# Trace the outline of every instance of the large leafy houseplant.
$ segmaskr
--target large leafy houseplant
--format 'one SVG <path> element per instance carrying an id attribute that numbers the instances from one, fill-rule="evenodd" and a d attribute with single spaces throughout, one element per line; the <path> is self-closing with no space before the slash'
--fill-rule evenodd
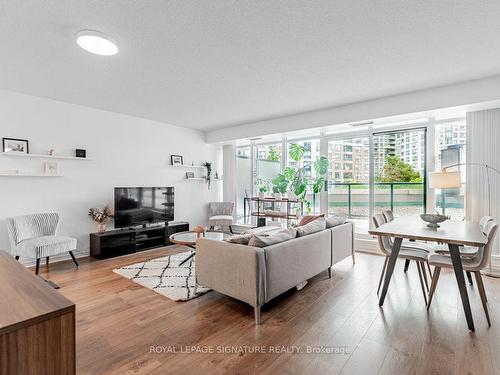
<path id="1" fill-rule="evenodd" d="M 284 194 L 290 191 L 294 193 L 297 198 L 305 203 L 307 211 L 309 212 L 311 208 L 311 203 L 306 198 L 307 188 L 310 183 L 312 184 L 312 189 L 314 193 L 319 193 L 324 185 L 325 180 L 324 176 L 327 174 L 329 163 L 327 158 L 323 156 L 319 157 L 314 163 L 313 165 L 316 172 L 316 178 L 312 179 L 308 178 L 306 174 L 306 167 L 304 164 L 303 158 L 305 153 L 304 147 L 296 144 L 291 144 L 289 151 L 289 158 L 297 163 L 295 167 L 288 167 L 284 169 L 282 173 L 272 180 L 272 191 L 275 193 L 280 193 Z"/>

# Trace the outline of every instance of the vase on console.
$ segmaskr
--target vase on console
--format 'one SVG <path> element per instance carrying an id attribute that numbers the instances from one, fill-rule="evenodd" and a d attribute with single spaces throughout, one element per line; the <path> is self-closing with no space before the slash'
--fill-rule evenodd
<path id="1" fill-rule="evenodd" d="M 106 231 L 108 224 L 114 216 L 112 210 L 109 206 L 105 206 L 103 209 L 97 208 L 91 208 L 88 214 L 91 219 L 97 224 L 97 232 L 102 233 Z"/>

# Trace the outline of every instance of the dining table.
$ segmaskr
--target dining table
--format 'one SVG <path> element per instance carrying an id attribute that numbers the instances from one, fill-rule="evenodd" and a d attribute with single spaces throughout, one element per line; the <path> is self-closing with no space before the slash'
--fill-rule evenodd
<path id="1" fill-rule="evenodd" d="M 468 327 L 470 331 L 475 331 L 474 324 L 467 291 L 459 248 L 463 246 L 481 247 L 486 245 L 487 239 L 478 222 L 464 221 L 448 220 L 439 224 L 440 228 L 430 228 L 426 224 L 420 217 L 399 217 L 387 223 L 382 224 L 378 228 L 369 230 L 370 234 L 376 236 L 388 236 L 394 238 L 394 243 L 387 266 L 382 291 L 379 298 L 379 306 L 383 306 L 387 293 L 403 239 L 440 243 L 448 245 L 450 255 Z"/>

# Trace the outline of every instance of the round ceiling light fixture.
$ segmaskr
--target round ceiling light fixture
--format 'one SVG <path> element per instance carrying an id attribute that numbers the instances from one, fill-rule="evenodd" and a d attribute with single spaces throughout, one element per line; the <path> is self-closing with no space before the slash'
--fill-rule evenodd
<path id="1" fill-rule="evenodd" d="M 77 44 L 83 49 L 91 53 L 105 56 L 109 56 L 117 54 L 118 50 L 118 43 L 112 38 L 104 33 L 92 30 L 82 30 L 77 33 Z"/>

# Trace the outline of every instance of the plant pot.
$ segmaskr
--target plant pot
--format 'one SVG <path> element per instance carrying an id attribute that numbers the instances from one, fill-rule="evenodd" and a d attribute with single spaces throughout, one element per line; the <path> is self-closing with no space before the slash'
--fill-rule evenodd
<path id="1" fill-rule="evenodd" d="M 107 223 L 97 223 L 97 232 L 100 233 L 104 233 L 106 231 L 107 227 Z"/>
<path id="2" fill-rule="evenodd" d="M 263 192 L 259 192 L 258 195 L 259 199 L 264 199 L 265 195 L 265 193 Z"/>
<path id="3" fill-rule="evenodd" d="M 274 198 L 277 200 L 281 200 L 282 198 L 282 194 L 280 193 L 274 193 Z"/>

